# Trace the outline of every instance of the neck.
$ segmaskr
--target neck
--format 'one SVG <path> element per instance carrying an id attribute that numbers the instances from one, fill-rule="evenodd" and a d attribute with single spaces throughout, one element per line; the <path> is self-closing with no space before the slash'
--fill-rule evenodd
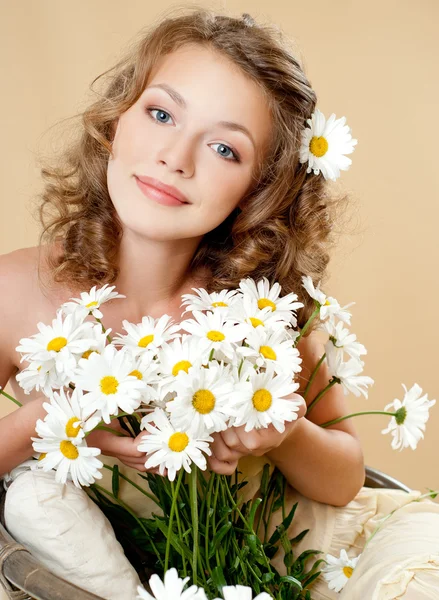
<path id="1" fill-rule="evenodd" d="M 131 232 L 125 232 L 122 238 L 119 253 L 119 275 L 114 283 L 116 292 L 126 295 L 126 299 L 121 299 L 117 301 L 124 304 L 130 313 L 157 317 L 166 312 L 177 302 L 181 303 L 180 296 L 193 278 L 194 274 L 190 270 L 190 265 L 201 238 L 194 238 L 183 240 L 159 241 L 142 238 Z"/>

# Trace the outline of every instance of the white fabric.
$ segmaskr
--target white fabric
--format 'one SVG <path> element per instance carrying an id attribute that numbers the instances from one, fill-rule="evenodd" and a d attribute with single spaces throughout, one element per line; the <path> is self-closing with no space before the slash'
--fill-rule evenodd
<path id="1" fill-rule="evenodd" d="M 107 600 L 130 600 L 136 598 L 136 589 L 140 582 L 138 575 L 125 556 L 122 547 L 115 537 L 111 524 L 102 512 L 84 491 L 70 482 L 64 485 L 57 483 L 54 478 L 55 472 L 22 470 L 8 486 L 5 504 L 5 524 L 14 539 L 26 547 L 48 568 L 54 573 L 71 582 Z"/>

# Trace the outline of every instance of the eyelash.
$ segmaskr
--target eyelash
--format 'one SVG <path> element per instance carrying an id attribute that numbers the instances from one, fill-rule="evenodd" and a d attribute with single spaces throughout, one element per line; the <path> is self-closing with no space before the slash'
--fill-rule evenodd
<path id="1" fill-rule="evenodd" d="M 235 162 L 240 163 L 241 161 L 239 156 L 237 152 L 231 147 L 225 144 L 219 143 L 218 144 L 230 149 L 234 157 L 234 159 L 225 158 L 218 153 L 215 153 L 221 158 L 229 162 Z M 153 107 L 148 107 L 146 110 L 149 117 L 156 123 L 165 125 L 167 124 L 156 120 L 151 114 L 151 111 L 156 110 L 164 113 L 170 116 L 171 116 L 168 112 L 162 109 L 157 108 Z"/>

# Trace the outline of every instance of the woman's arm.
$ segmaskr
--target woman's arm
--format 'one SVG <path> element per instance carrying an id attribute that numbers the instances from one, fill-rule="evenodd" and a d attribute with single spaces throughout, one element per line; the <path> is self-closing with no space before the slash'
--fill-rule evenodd
<path id="1" fill-rule="evenodd" d="M 351 421 L 347 420 L 327 428 L 322 428 L 317 425 L 347 414 L 347 404 L 341 387 L 338 383 L 329 390 L 307 416 L 297 421 L 286 439 L 276 448 L 266 454 L 282 472 L 293 487 L 306 496 L 318 501 L 338 506 L 343 506 L 353 499 L 364 483 L 365 477 L 363 455 L 360 443 Z M 313 370 L 325 350 L 318 332 L 312 332 L 310 335 L 301 339 L 298 346 L 302 359 L 302 370 L 299 376 L 300 388 L 297 393 L 302 395 Z M 331 378 L 325 360 L 320 367 L 318 373 L 309 389 L 306 400 L 307 406 L 327 384 Z"/>
<path id="2" fill-rule="evenodd" d="M 30 401 L 0 420 L 0 477 L 7 473 L 27 459 L 31 458 L 34 454 L 31 438 L 37 436 L 35 429 L 36 422 L 39 418 L 43 419 L 47 413 L 43 407 L 43 403 L 48 401 L 44 395 L 38 398 Z"/>

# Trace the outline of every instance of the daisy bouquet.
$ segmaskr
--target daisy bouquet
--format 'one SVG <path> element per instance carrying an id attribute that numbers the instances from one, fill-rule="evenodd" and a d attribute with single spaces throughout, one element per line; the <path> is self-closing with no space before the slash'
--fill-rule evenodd
<path id="1" fill-rule="evenodd" d="M 333 385 L 341 385 L 345 393 L 366 396 L 373 379 L 362 374 L 366 350 L 345 327 L 351 316 L 347 309 L 315 287 L 310 277 L 303 277 L 303 286 L 315 303 L 315 310 L 300 332 L 297 327 L 297 310 L 304 306 L 293 292 L 282 297 L 280 284 L 243 279 L 237 289 L 208 294 L 204 289 L 194 289 L 195 294 L 184 294 L 182 307 L 192 316 L 175 325 L 167 314 L 157 319 L 145 316 L 139 324 L 122 321 L 125 333 L 110 337 L 111 329 L 105 329 L 101 307 L 107 301 L 125 297 L 106 285 L 97 291 L 96 287 L 60 307 L 51 326 L 38 323 L 39 334 L 21 340 L 17 350 L 29 364 L 16 377 L 26 394 L 35 389 L 47 396 L 45 419 L 36 422 L 35 456 L 30 468 L 56 471 L 56 480 L 86 487 L 123 537 L 129 529 L 141 565 L 152 564 L 165 575 L 165 580 L 150 579 L 150 588 L 182 591 L 188 576 L 194 585 L 183 593 L 189 598 L 216 597 L 220 592 L 226 600 L 251 596 L 252 590 L 262 598 L 311 598 L 309 587 L 320 574 L 320 564 L 331 588 L 340 584 L 333 572 L 340 560 L 328 556 L 309 564 L 320 552 L 314 549 L 296 557 L 292 549 L 306 531 L 289 540 L 288 534 L 296 506 L 285 512 L 284 500 L 285 480 L 280 472 L 264 467 L 259 498 L 243 501 L 242 490 L 247 483 L 234 476 L 217 475 L 206 470 L 214 434 L 233 427 L 244 427 L 246 432 L 271 426 L 283 433 L 286 422 L 297 419 L 300 403 L 294 399 L 302 360 L 296 345 L 315 319 L 328 336 L 325 352 L 312 373 L 304 397 L 324 360 L 331 374 L 331 380 L 308 405 L 308 414 Z M 145 454 L 145 467 L 159 473 L 137 474 L 144 486 L 120 473 L 118 467 L 105 465 L 98 458 L 102 450 L 88 446 L 87 437 L 94 429 L 106 429 L 121 436 L 109 426 L 117 418 L 126 434 L 139 439 L 138 451 Z M 415 447 L 422 436 L 432 404 L 416 383 L 401 401 L 397 399 L 382 411 L 367 411 L 391 416 L 389 425 L 383 432 L 393 434 L 393 448 Z M 139 517 L 119 498 L 119 481 L 122 477 L 155 503 L 160 513 L 147 520 Z M 113 471 L 111 492 L 98 484 L 104 467 Z M 281 547 L 285 571 L 282 575 L 269 563 Z M 283 522 L 269 535 L 271 514 L 282 508 Z M 325 428 L 345 418 L 365 413 L 356 413 L 322 424 Z M 343 570 L 347 579 L 355 565 L 350 563 Z M 142 588 L 138 597 L 153 597 Z"/>

